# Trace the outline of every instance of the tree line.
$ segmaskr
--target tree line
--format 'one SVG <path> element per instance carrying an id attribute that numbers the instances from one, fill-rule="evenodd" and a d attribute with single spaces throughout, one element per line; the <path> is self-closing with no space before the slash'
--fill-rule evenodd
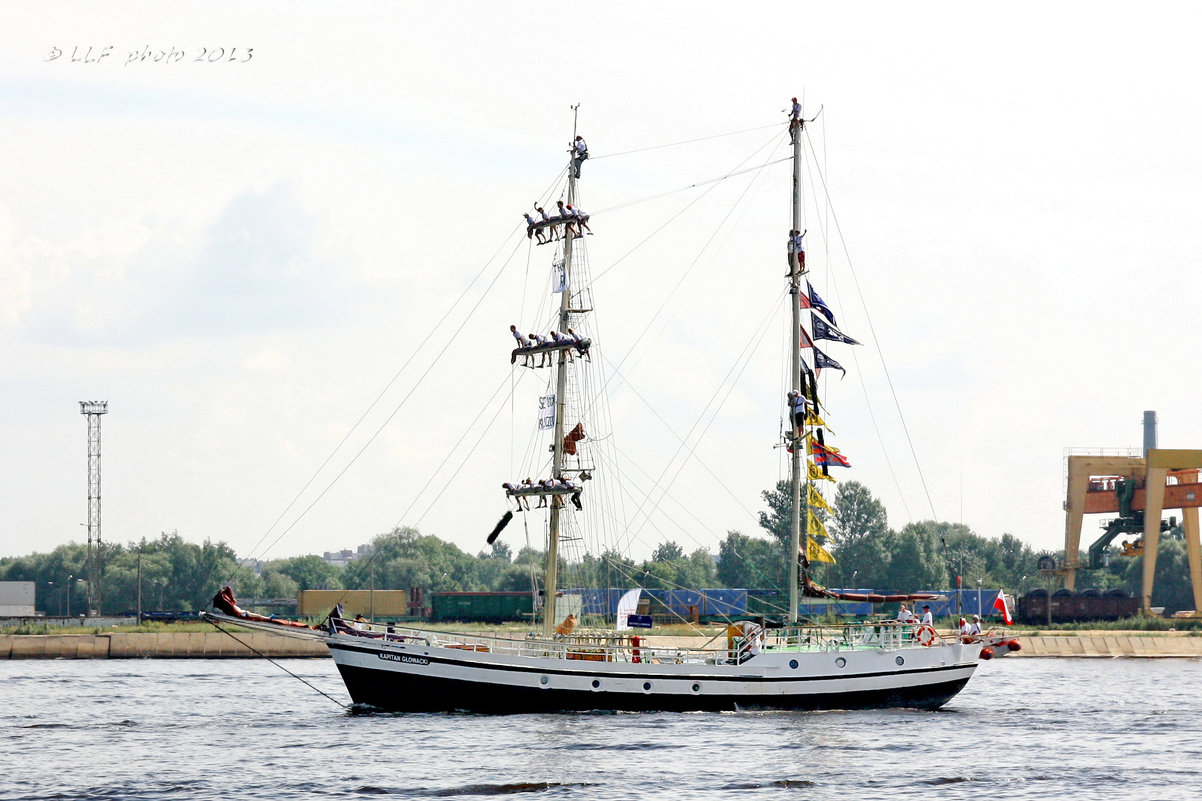
<path id="1" fill-rule="evenodd" d="M 300 589 L 406 589 L 419 587 L 426 591 L 530 591 L 541 580 L 543 552 L 525 546 L 515 554 L 502 540 L 473 556 L 448 541 L 402 526 L 372 539 L 370 555 L 340 568 L 312 555 L 258 562 L 243 561 L 226 542 L 192 544 L 175 532 L 123 545 L 105 545 L 102 614 L 135 612 L 140 588 L 142 610 L 182 611 L 206 608 L 212 595 L 228 581 L 239 598 L 294 598 Z M 896 530 L 889 527 L 885 507 L 864 485 L 850 480 L 840 485 L 830 505 L 833 511 L 819 515 L 829 536 L 818 538 L 837 562 L 814 564 L 815 580 L 827 586 L 900 592 L 955 589 L 958 576 L 964 588 L 1002 588 L 1017 595 L 1038 587 L 1056 588 L 1038 569 L 1040 554 L 1010 533 L 989 540 L 960 523 L 916 521 Z M 735 588 L 782 590 L 787 589 L 790 505 L 789 484 L 783 481 L 762 495 L 768 509 L 760 514 L 761 533 L 729 531 L 714 553 L 702 547 L 689 552 L 673 541 L 663 542 L 642 562 L 612 551 L 560 563 L 561 586 L 667 589 Z M 0 580 L 36 582 L 38 610 L 53 616 L 84 613 L 87 608 L 87 556 L 85 544 L 71 543 L 48 552 L 0 559 Z M 1161 542 L 1153 603 L 1170 611 L 1193 606 L 1184 542 L 1170 534 Z M 1138 596 L 1142 578 L 1142 557 L 1124 558 L 1112 547 L 1107 567 L 1079 575 L 1078 587 L 1117 588 Z"/>

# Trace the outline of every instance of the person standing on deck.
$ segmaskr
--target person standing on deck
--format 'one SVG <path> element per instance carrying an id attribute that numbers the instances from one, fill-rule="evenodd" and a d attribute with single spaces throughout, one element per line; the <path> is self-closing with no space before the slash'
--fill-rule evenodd
<path id="1" fill-rule="evenodd" d="M 933 627 L 933 616 L 929 604 L 923 604 L 923 614 L 920 621 L 922 625 Z"/>
<path id="2" fill-rule="evenodd" d="M 981 617 L 975 614 L 972 617 L 972 622 L 968 625 L 967 634 L 974 637 L 982 635 L 982 629 L 980 623 Z"/>

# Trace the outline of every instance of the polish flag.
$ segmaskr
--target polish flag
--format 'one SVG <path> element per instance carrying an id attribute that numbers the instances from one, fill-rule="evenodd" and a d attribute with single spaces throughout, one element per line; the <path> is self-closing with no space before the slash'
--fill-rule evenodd
<path id="1" fill-rule="evenodd" d="M 993 604 L 993 607 L 998 610 L 1002 615 L 1006 625 L 1013 625 L 1013 619 L 1009 610 L 1006 604 L 1003 592 L 1000 590 Z"/>

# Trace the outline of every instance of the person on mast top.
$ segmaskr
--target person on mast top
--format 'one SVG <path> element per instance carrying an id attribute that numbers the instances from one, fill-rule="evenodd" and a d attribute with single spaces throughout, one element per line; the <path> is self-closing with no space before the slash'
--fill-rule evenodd
<path id="1" fill-rule="evenodd" d="M 791 98 L 790 125 L 790 129 L 800 127 L 802 119 L 801 117 L 802 109 L 801 105 L 796 97 Z"/>
<path id="2" fill-rule="evenodd" d="M 582 136 L 577 135 L 572 146 L 573 156 L 573 164 L 574 176 L 577 180 L 580 179 L 580 173 L 582 162 L 589 158 L 587 145 Z"/>
<path id="3" fill-rule="evenodd" d="M 787 255 L 789 270 L 785 277 L 791 277 L 796 273 L 805 273 L 805 254 L 803 237 L 808 230 L 800 231 L 793 229 L 789 231 L 787 242 Z"/>
<path id="4" fill-rule="evenodd" d="M 802 436 L 804 424 L 807 414 L 807 400 L 798 390 L 791 390 L 787 396 L 787 400 L 792 418 L 796 436 Z"/>
<path id="5" fill-rule="evenodd" d="M 546 244 L 546 238 L 541 228 L 536 227 L 537 223 L 529 213 L 522 213 L 527 222 L 527 238 L 537 237 L 537 244 Z"/>

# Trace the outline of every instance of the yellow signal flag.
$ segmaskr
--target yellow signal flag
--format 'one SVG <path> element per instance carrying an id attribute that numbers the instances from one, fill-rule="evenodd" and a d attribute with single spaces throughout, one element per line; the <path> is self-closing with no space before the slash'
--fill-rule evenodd
<path id="1" fill-rule="evenodd" d="M 811 462 L 807 462 L 809 480 L 827 480 L 833 482 L 837 481 L 834 478 L 823 474 L 822 469 Z"/>
<path id="2" fill-rule="evenodd" d="M 807 553 L 807 558 L 809 562 L 824 562 L 833 564 L 837 563 L 834 557 L 817 543 L 813 538 L 807 536 L 807 543 L 806 547 Z"/>
<path id="3" fill-rule="evenodd" d="M 821 509 L 833 514 L 833 510 L 828 504 L 820 493 L 812 486 L 808 486 L 808 503 L 810 507 Z"/>
<path id="4" fill-rule="evenodd" d="M 830 538 L 823 524 L 818 518 L 816 514 L 807 514 L 807 532 L 812 536 Z"/>
<path id="5" fill-rule="evenodd" d="M 824 428 L 833 433 L 826 424 L 815 412 L 810 411 L 807 415 L 805 422 L 807 426 L 820 427 Z"/>

